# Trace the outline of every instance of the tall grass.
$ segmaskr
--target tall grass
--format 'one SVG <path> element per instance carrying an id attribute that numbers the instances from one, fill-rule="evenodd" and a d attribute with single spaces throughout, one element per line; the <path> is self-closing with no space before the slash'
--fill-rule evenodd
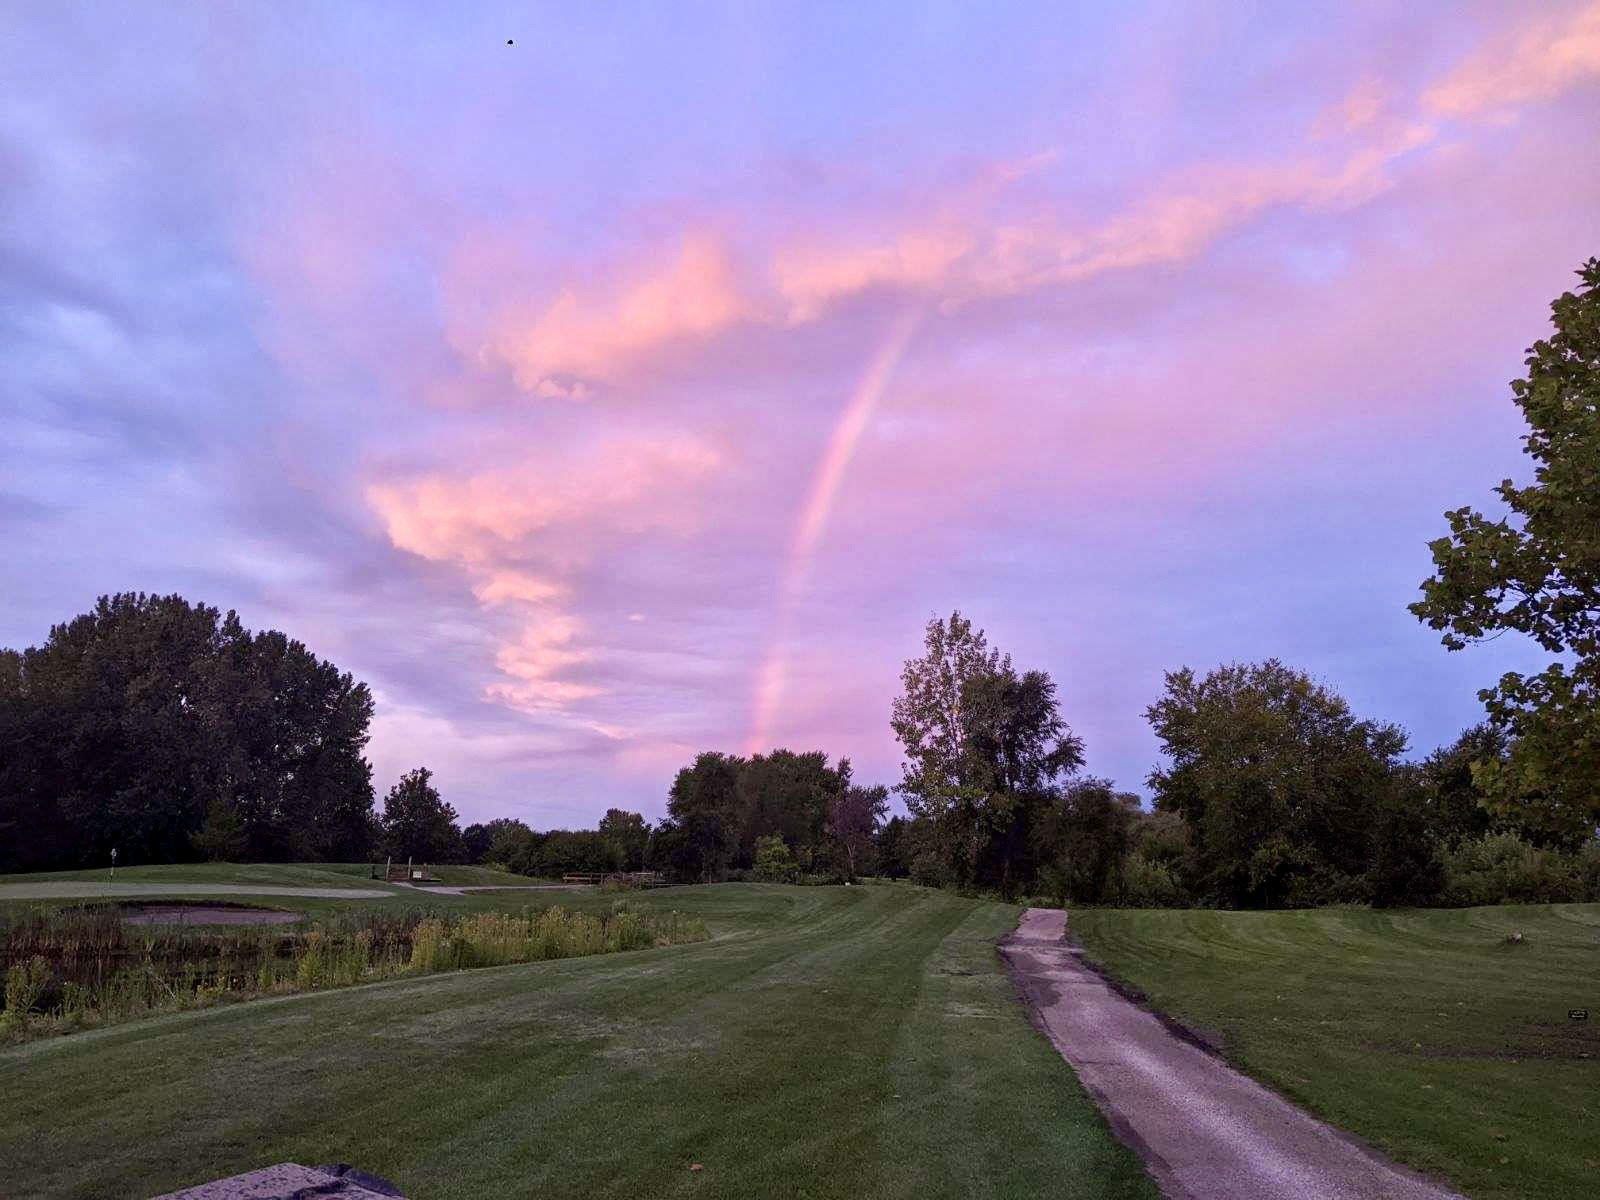
<path id="1" fill-rule="evenodd" d="M 619 900 L 607 914 L 594 915 L 555 908 L 459 915 L 416 909 L 402 913 L 366 911 L 332 917 L 292 932 L 265 926 L 190 927 L 128 926 L 116 906 L 34 910 L 18 916 L 0 915 L 0 967 L 5 967 L 4 1009 L 0 1011 L 0 1040 L 11 1041 L 170 1011 L 273 994 L 325 989 L 404 976 L 624 951 L 705 940 L 707 931 L 701 919 L 635 908 Z"/>

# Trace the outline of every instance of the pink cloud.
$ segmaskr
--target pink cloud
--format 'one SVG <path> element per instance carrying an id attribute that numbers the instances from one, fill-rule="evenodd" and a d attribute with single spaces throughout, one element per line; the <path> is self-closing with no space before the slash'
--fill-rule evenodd
<path id="1" fill-rule="evenodd" d="M 391 540 L 397 547 L 436 561 L 451 561 L 483 569 L 486 602 L 535 598 L 516 591 L 556 585 L 507 576 L 498 569 L 530 545 L 561 549 L 557 561 L 581 560 L 585 538 L 597 530 L 639 532 L 648 529 L 683 529 L 695 521 L 692 505 L 661 502 L 682 483 L 709 474 L 722 456 L 703 440 L 680 436 L 606 443 L 565 461 L 557 454 L 528 458 L 520 467 L 453 475 L 432 475 L 406 482 L 369 484 L 367 498 L 384 518 Z"/>
<path id="2" fill-rule="evenodd" d="M 1572 12 L 1535 22 L 1531 27 L 1506 35 L 1456 68 L 1424 95 L 1424 105 L 1430 111 L 1446 117 L 1470 117 L 1551 99 L 1566 90 L 1600 79 L 1600 3 L 1590 3 Z"/>
<path id="3" fill-rule="evenodd" d="M 587 395 L 587 381 L 615 381 L 639 354 L 678 339 L 704 339 L 759 315 L 759 308 L 742 283 L 732 255 L 719 240 L 705 233 L 686 235 L 678 251 L 663 271 L 640 270 L 614 291 L 565 288 L 552 301 L 531 311 L 518 306 L 500 316 L 485 346 L 485 356 L 508 365 L 520 387 L 546 397 L 569 395 L 580 400 Z"/>
<path id="4" fill-rule="evenodd" d="M 369 485 L 367 499 L 385 523 L 391 542 L 402 550 L 461 569 L 482 607 L 512 614 L 512 627 L 495 652 L 494 663 L 502 678 L 485 688 L 487 698 L 524 711 L 566 712 L 605 693 L 603 685 L 579 675 L 595 661 L 590 625 L 582 613 L 582 589 L 593 560 L 606 548 L 665 533 L 686 537 L 700 520 L 697 487 L 717 468 L 722 456 L 702 440 L 677 436 L 597 444 L 582 456 L 530 458 L 516 469 L 504 468 Z M 592 720 L 585 726 L 615 738 L 619 728 Z"/>

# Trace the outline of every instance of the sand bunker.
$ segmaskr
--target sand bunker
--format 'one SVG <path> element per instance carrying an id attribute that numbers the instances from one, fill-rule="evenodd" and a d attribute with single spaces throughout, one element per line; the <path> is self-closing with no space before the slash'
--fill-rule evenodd
<path id="1" fill-rule="evenodd" d="M 208 925 L 273 925 L 294 923 L 303 919 L 304 914 L 292 911 L 196 904 L 165 904 L 159 905 L 128 906 L 124 909 L 122 920 L 124 924 L 137 925 L 201 924 Z"/>

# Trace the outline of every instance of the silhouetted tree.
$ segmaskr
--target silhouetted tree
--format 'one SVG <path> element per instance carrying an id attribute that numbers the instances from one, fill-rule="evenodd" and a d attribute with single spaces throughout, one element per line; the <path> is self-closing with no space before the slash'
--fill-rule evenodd
<path id="1" fill-rule="evenodd" d="M 599 824 L 598 834 L 614 849 L 621 868 L 628 871 L 639 871 L 642 867 L 650 835 L 650 827 L 641 814 L 612 808 L 605 813 Z"/>
<path id="2" fill-rule="evenodd" d="M 679 771 L 669 791 L 667 820 L 660 839 L 661 866 L 681 879 L 694 879 L 705 882 L 722 876 L 737 849 L 737 834 L 743 822 L 737 784 L 745 759 L 712 751 L 699 754 L 692 765 Z"/>
<path id="3" fill-rule="evenodd" d="M 455 860 L 461 852 L 461 837 L 454 808 L 444 800 L 432 783 L 432 772 L 420 767 L 404 775 L 391 789 L 384 799 L 382 821 L 383 834 L 387 850 L 394 858 L 414 860 L 420 863 L 447 863 Z"/>
<path id="4" fill-rule="evenodd" d="M 101 597 L 93 611 L 53 628 L 44 644 L 22 652 L 0 651 L 0 869 L 102 864 L 115 846 L 123 863 L 178 861 L 223 854 L 258 860 L 363 858 L 372 847 L 373 829 L 370 770 L 363 756 L 373 704 L 368 688 L 276 630 L 251 634 L 235 615 L 173 596 L 121 595 Z"/>

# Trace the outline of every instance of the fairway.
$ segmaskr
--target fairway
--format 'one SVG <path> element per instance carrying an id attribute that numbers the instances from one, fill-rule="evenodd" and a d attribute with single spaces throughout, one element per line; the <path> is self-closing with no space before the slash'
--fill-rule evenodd
<path id="1" fill-rule="evenodd" d="M 162 884 L 166 883 L 331 888 L 383 888 L 389 885 L 369 878 L 372 868 L 365 864 L 289 863 L 175 863 L 122 867 L 113 872 L 107 869 L 79 870 L 0 875 L 0 888 L 49 883 L 101 885 L 112 883 Z M 501 875 L 502 879 L 521 878 Z"/>
<path id="2" fill-rule="evenodd" d="M 1404 1163 L 1442 1176 L 1477 1200 L 1566 1200 L 1600 1194 L 1600 1025 L 1568 1019 L 1569 1008 L 1600 1009 L 1600 905 L 1553 905 L 1393 912 L 1347 909 L 1287 912 L 1081 910 L 1072 914 L 1069 929 L 1093 959 L 1218 1046 L 1233 1063 L 1336 1125 L 1358 1134 Z M 1520 930 L 1521 944 L 1505 941 Z"/>
<path id="3" fill-rule="evenodd" d="M 1058 1056 L 1031 1025 L 996 955 L 995 942 L 1014 928 L 1018 909 L 903 885 L 809 888 L 733 884 L 652 892 L 641 902 L 705 917 L 714 939 L 695 945 L 435 976 L 163 1017 L 0 1051 L 8 1101 L 0 1115 L 0 1154 L 14 1195 L 104 1196 L 111 1163 L 117 1195 L 142 1196 L 277 1161 L 348 1161 L 393 1179 L 416 1198 L 518 1195 L 1033 1196 L 1154 1198 L 1156 1191 L 1132 1153 L 1114 1139 Z M 604 906 L 610 899 L 591 894 L 573 906 Z"/>

